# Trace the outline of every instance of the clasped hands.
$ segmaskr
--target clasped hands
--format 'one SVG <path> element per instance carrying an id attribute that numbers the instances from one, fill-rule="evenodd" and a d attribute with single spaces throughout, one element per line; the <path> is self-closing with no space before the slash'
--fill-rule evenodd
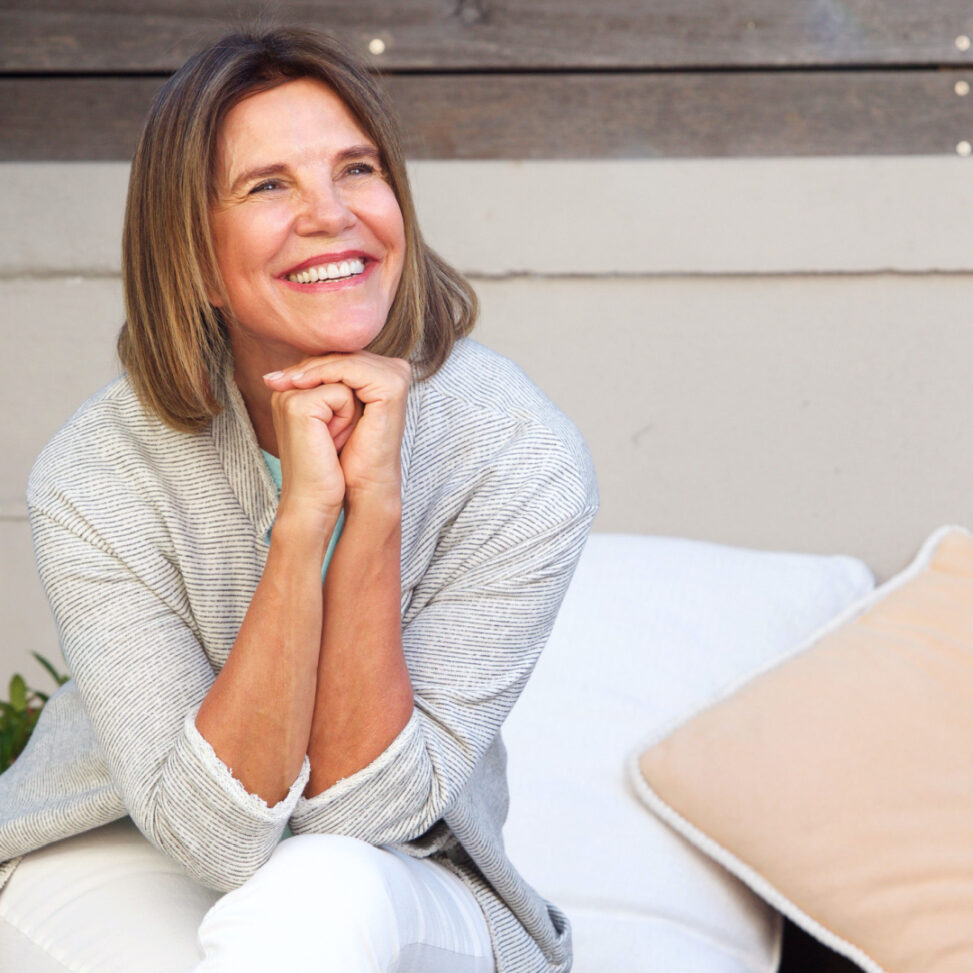
<path id="1" fill-rule="evenodd" d="M 282 471 L 281 509 L 299 510 L 332 522 L 343 506 L 366 505 L 397 509 L 400 502 L 400 450 L 412 369 L 408 362 L 362 351 L 349 354 L 336 353 L 310 358 L 283 370 L 264 375 L 264 383 L 272 390 L 271 407 Z"/>

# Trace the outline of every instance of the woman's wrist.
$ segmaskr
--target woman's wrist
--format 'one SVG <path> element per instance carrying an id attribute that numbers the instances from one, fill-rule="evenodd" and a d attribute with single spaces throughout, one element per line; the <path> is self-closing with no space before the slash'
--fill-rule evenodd
<path id="1" fill-rule="evenodd" d="M 271 536 L 272 545 L 282 546 L 300 556 L 303 555 L 317 558 L 319 564 L 323 557 L 341 512 L 341 507 L 315 508 L 309 505 L 286 503 L 282 500 L 278 509 Z"/>
<path id="2" fill-rule="evenodd" d="M 395 526 L 401 523 L 402 506 L 400 488 L 396 485 L 393 487 L 380 489 L 372 488 L 349 488 L 345 497 L 346 526 L 359 521 L 378 526 L 382 525 Z"/>

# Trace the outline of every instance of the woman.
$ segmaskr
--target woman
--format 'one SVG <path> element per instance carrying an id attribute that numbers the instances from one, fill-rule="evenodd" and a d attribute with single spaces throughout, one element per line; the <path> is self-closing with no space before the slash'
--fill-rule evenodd
<path id="1" fill-rule="evenodd" d="M 511 364 L 466 339 L 477 307 L 468 285 L 421 242 L 391 114 L 365 71 L 330 40 L 303 30 L 228 37 L 190 60 L 165 86 L 152 107 L 132 168 L 123 247 L 127 316 L 118 347 L 128 374 L 87 402 L 43 451 L 27 490 L 38 563 L 74 679 L 48 706 L 27 752 L 0 781 L 0 861 L 129 815 L 144 836 L 202 885 L 226 892 L 202 922 L 203 971 L 267 969 L 567 970 L 571 950 L 566 919 L 525 884 L 503 852 L 501 830 L 507 799 L 500 725 L 521 690 L 548 633 L 594 514 L 596 499 L 588 456 L 575 430 Z M 29 854 L 0 898 L 28 894 Z"/>

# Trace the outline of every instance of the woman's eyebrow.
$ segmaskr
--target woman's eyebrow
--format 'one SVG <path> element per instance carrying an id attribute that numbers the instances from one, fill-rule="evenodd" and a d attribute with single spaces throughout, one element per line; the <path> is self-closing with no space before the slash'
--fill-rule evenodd
<path id="1" fill-rule="evenodd" d="M 336 157 L 336 162 L 342 162 L 352 158 L 360 158 L 365 157 L 370 159 L 377 164 L 380 163 L 380 155 L 376 147 L 367 143 L 351 146 L 341 151 Z"/>

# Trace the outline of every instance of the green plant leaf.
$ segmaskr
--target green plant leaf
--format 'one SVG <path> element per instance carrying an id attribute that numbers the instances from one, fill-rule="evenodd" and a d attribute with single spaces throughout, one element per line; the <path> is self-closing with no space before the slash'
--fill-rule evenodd
<path id="1" fill-rule="evenodd" d="M 59 673 L 52 663 L 43 656 L 36 652 L 31 652 L 36 660 L 51 676 L 57 685 L 62 685 L 68 681 L 68 676 Z"/>
<path id="2" fill-rule="evenodd" d="M 9 688 L 10 701 L 13 708 L 18 711 L 25 711 L 27 707 L 27 688 L 26 683 L 22 676 L 17 674 L 12 677 Z"/>
<path id="3" fill-rule="evenodd" d="M 0 774 L 12 765 L 26 745 L 37 722 L 43 707 L 49 698 L 48 694 L 29 688 L 21 675 L 17 674 L 11 679 L 9 687 L 9 701 L 0 700 Z M 67 682 L 69 677 L 60 673 L 51 662 L 34 651 L 35 658 L 59 687 Z"/>

